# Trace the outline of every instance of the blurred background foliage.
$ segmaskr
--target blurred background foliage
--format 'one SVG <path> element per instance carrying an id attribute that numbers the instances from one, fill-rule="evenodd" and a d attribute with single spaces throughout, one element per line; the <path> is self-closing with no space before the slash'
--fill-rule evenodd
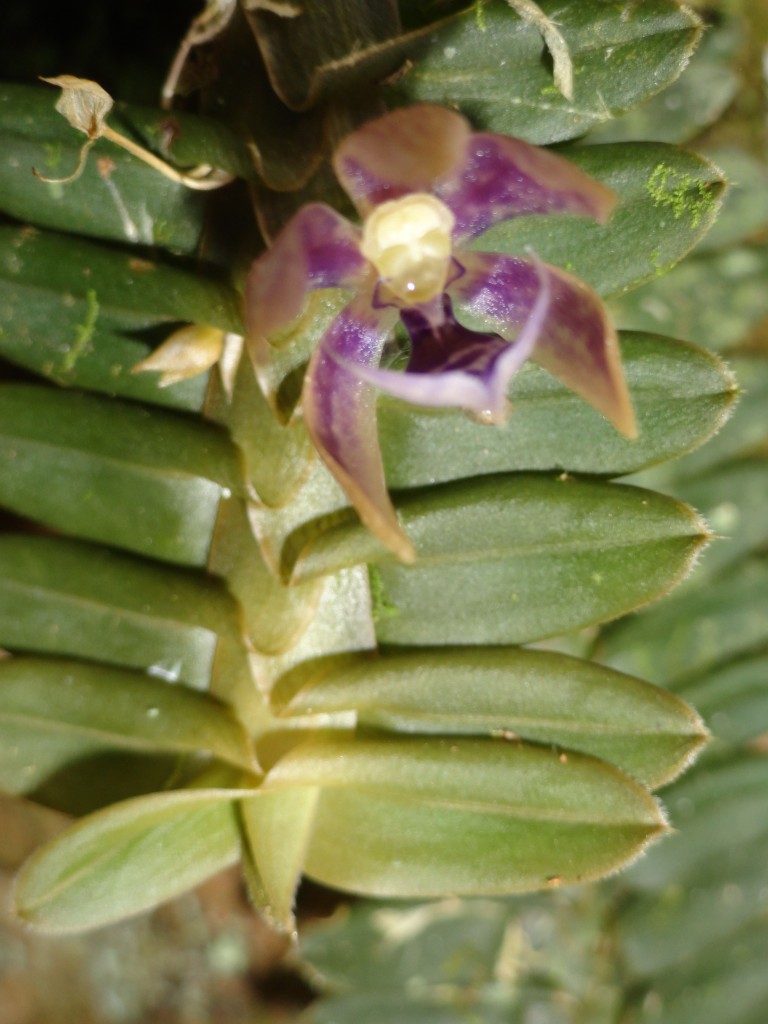
<path id="1" fill-rule="evenodd" d="M 695 4 L 711 27 L 684 76 L 645 106 L 592 131 L 585 143 L 649 139 L 683 144 L 712 157 L 733 182 L 721 220 L 695 252 L 675 270 L 614 301 L 613 313 L 622 328 L 663 333 L 725 353 L 745 392 L 737 412 L 718 436 L 698 452 L 640 474 L 632 480 L 685 500 L 703 513 L 722 540 L 711 546 L 696 574 L 665 603 L 561 644 L 671 689 L 697 707 L 716 738 L 696 766 L 661 794 L 680 830 L 623 875 L 607 882 L 564 891 L 500 900 L 450 900 L 407 904 L 345 899 L 305 882 L 299 895 L 302 946 L 284 959 L 287 943 L 262 925 L 247 905 L 238 876 L 229 871 L 150 916 L 91 935 L 63 940 L 32 936 L 5 924 L 0 942 L 0 1014 L 4 1024 L 179 1022 L 273 1022 L 298 1018 L 313 1024 L 497 1024 L 763 1024 L 768 1017 L 768 978 L 763 967 L 768 946 L 768 584 L 766 490 L 768 367 L 768 176 L 764 48 L 768 42 L 768 8 L 745 0 Z M 38 74 L 72 73 L 96 79 L 121 99 L 154 104 L 176 42 L 199 7 L 191 2 L 162 4 L 7 5 L 0 44 L 4 79 L 29 83 Z M 8 816 L 1 865 L 9 871 L 62 824 L 56 812 L 35 808 L 26 820 Z M 6 365 L 4 375 L 16 379 L 24 372 Z"/>

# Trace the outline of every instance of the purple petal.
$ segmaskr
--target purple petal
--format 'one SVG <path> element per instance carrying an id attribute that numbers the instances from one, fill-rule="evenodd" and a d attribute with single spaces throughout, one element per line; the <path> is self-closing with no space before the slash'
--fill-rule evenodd
<path id="1" fill-rule="evenodd" d="M 621 365 L 616 333 L 599 298 L 589 287 L 568 273 L 546 264 L 539 264 L 548 274 L 551 290 L 551 300 L 539 329 L 531 357 L 565 384 L 584 398 L 626 435 L 632 437 L 636 435 L 635 420 Z M 467 272 L 450 285 L 449 291 L 476 317 L 480 318 L 504 336 L 515 336 L 529 321 L 540 297 L 538 262 L 504 255 L 464 252 L 459 257 Z"/>
<path id="2" fill-rule="evenodd" d="M 373 308 L 371 290 L 356 296 L 335 320 L 312 357 L 305 378 L 302 401 L 305 419 L 312 441 L 329 469 L 347 494 L 366 526 L 403 561 L 412 562 L 415 558 L 414 549 L 399 525 L 387 491 L 378 438 L 375 389 L 356 372 L 358 368 L 378 366 L 384 345 L 397 319 L 397 310 L 390 308 Z"/>
<path id="3" fill-rule="evenodd" d="M 502 422 L 508 414 L 507 392 L 510 380 L 534 349 L 549 308 L 551 290 L 549 278 L 539 260 L 539 289 L 524 326 L 513 344 L 496 334 L 472 331 L 455 320 L 448 295 L 444 297 L 444 320 L 437 328 L 416 309 L 404 311 L 402 317 L 412 339 L 412 355 L 405 373 L 376 369 L 358 369 L 359 376 L 396 397 L 415 404 L 440 407 L 456 407 L 488 415 L 495 422 Z"/>
<path id="4" fill-rule="evenodd" d="M 503 135 L 478 132 L 469 138 L 464 158 L 447 177 L 435 185 L 434 194 L 448 206 L 456 218 L 454 237 L 459 243 L 475 237 L 493 225 L 513 217 L 564 212 L 592 217 L 602 223 L 608 220 L 617 198 L 610 189 L 594 180 L 563 158 L 549 151 Z"/>
<path id="5" fill-rule="evenodd" d="M 467 121 L 459 114 L 433 104 L 422 104 L 396 110 L 364 125 L 344 139 L 335 152 L 333 163 L 338 179 L 363 217 L 376 205 L 415 192 L 431 192 L 436 181 L 453 176 L 464 161 L 470 130 Z"/>
<path id="6" fill-rule="evenodd" d="M 369 271 L 369 265 L 359 251 L 360 232 L 357 228 L 331 208 L 323 204 L 310 204 L 303 207 L 277 237 L 272 247 L 253 262 L 247 276 L 245 286 L 245 315 L 249 345 L 257 361 L 263 361 L 268 351 L 266 339 L 300 316 L 310 291 L 330 287 L 353 287 L 359 284 Z"/>

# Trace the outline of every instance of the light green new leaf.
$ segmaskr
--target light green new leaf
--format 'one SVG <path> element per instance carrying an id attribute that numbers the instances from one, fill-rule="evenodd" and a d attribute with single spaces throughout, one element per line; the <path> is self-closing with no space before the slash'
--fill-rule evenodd
<path id="1" fill-rule="evenodd" d="M 10 85 L 0 87 L 0 210 L 21 221 L 88 236 L 166 248 L 183 254 L 195 251 L 203 226 L 205 194 L 193 191 L 159 173 L 111 142 L 102 139 L 90 152 L 82 175 L 70 183 L 46 183 L 33 175 L 33 166 L 42 176 L 55 179 L 69 176 L 76 168 L 84 139 L 53 107 L 58 95 L 51 87 Z"/>
<path id="2" fill-rule="evenodd" d="M 378 638 L 383 643 L 427 645 L 465 643 L 527 643 L 617 616 L 664 594 L 684 576 L 708 535 L 701 521 L 692 510 L 663 495 L 619 485 L 521 474 L 483 477 L 402 495 L 397 503 L 402 522 L 419 553 L 414 566 L 395 565 L 383 546 L 349 516 L 319 523 L 290 537 L 285 552 L 296 581 L 360 562 L 377 562 L 371 573 Z"/>
<path id="3" fill-rule="evenodd" d="M 553 21 L 568 47 L 574 67 L 574 100 L 567 100 L 555 86 L 542 39 L 536 27 L 521 20 L 504 0 L 476 4 L 464 12 L 435 26 L 423 45 L 411 49 L 412 64 L 392 88 L 399 102 L 431 101 L 457 107 L 469 115 L 476 125 L 541 144 L 572 138 L 651 97 L 675 79 L 684 68 L 701 35 L 701 22 L 691 10 L 668 0 L 644 0 L 642 10 L 596 0 L 539 0 L 539 7 Z"/>
<path id="4" fill-rule="evenodd" d="M 706 577 L 699 588 L 693 579 L 689 587 L 660 606 L 611 626 L 601 634 L 598 649 L 600 658 L 620 670 L 641 676 L 663 685 L 700 675 L 704 670 L 738 656 L 746 655 L 764 646 L 768 616 L 768 561 L 755 556 L 712 578 Z"/>
<path id="5" fill-rule="evenodd" d="M 652 789 L 668 781 L 683 768 L 706 739 L 706 728 L 692 709 L 666 691 L 586 661 L 559 654 L 522 649 L 486 647 L 475 649 L 420 650 L 358 661 L 314 672 L 308 683 L 292 695 L 286 681 L 272 692 L 273 703 L 284 716 L 355 710 L 360 722 L 400 732 L 479 735 L 504 734 L 579 751 L 608 760 Z"/>
<path id="6" fill-rule="evenodd" d="M 222 431 L 201 421 L 100 397 L 28 385 L 7 385 L 0 390 L 0 500 L 7 508 L 68 533 L 182 564 L 204 566 L 220 502 L 238 486 L 239 470 L 236 451 Z"/>
<path id="7" fill-rule="evenodd" d="M 490 739 L 356 739 L 307 742 L 295 748 L 266 775 L 265 791 L 318 787 L 320 791 L 304 868 L 306 874 L 327 885 L 364 894 L 394 897 L 438 896 L 447 892 L 477 895 L 529 890 L 597 877 L 620 867 L 666 830 L 663 815 L 646 790 L 607 764 L 578 754 L 562 756 L 553 750 Z"/>
<path id="8" fill-rule="evenodd" d="M 639 436 L 631 441 L 623 437 L 598 413 L 542 369 L 529 362 L 514 379 L 509 393 L 513 414 L 504 426 L 484 426 L 455 411 L 435 413 L 382 397 L 379 402 L 379 431 L 389 487 L 407 488 L 480 474 L 521 470 L 565 470 L 578 473 L 621 475 L 681 454 L 698 445 L 721 426 L 733 408 L 737 395 L 733 377 L 717 357 L 703 350 L 654 335 L 626 333 L 621 336 L 622 360 L 639 426 Z"/>
<path id="9" fill-rule="evenodd" d="M 682 259 L 712 225 L 726 184 L 719 170 L 706 159 L 668 145 L 638 142 L 564 149 L 562 154 L 584 171 L 614 190 L 619 202 L 606 227 L 585 218 L 557 215 L 518 218 L 493 227 L 472 243 L 475 249 L 520 254 L 529 245 L 541 259 L 567 270 L 586 281 L 601 295 L 618 294 L 664 273 Z M 652 326 L 623 323 L 619 325 L 630 328 L 675 333 L 656 322 Z"/>
<path id="10" fill-rule="evenodd" d="M 25 923 L 50 932 L 66 932 L 98 927 L 152 908 L 188 890 L 239 859 L 240 843 L 234 802 L 247 791 L 227 789 L 200 789 L 158 794 L 128 800 L 87 817 L 33 855 L 19 874 L 13 896 L 13 910 Z"/>
<path id="11" fill-rule="evenodd" d="M 236 607 L 219 582 L 209 577 L 125 556 L 95 545 L 55 538 L 6 534 L 0 538 L 0 646 L 8 649 L 86 658 L 144 670 L 160 679 L 182 682 L 196 689 L 207 690 L 218 646 L 239 630 Z"/>
<path id="12" fill-rule="evenodd" d="M 248 769 L 254 769 L 254 756 L 245 730 L 225 706 L 209 696 L 137 673 L 90 663 L 41 658 L 19 657 L 0 661 L 0 789 L 14 793 L 32 793 L 45 783 L 48 777 L 76 761 L 113 750 L 145 754 L 168 752 L 209 754 Z"/>

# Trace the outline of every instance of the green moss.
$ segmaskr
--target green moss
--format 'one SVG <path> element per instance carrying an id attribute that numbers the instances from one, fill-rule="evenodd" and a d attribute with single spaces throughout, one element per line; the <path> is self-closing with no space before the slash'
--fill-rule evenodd
<path id="1" fill-rule="evenodd" d="M 372 616 L 374 622 L 399 615 L 399 609 L 388 600 L 380 572 L 375 566 L 369 564 L 368 569 L 370 588 Z"/>
<path id="2" fill-rule="evenodd" d="M 61 372 L 66 374 L 72 371 L 78 359 L 84 352 L 92 337 L 99 313 L 99 305 L 96 293 L 93 289 L 89 289 L 86 294 L 86 312 L 84 322 L 76 327 L 75 337 L 73 342 L 62 361 Z"/>
<path id="3" fill-rule="evenodd" d="M 676 220 L 687 214 L 691 217 L 691 226 L 695 228 L 704 216 L 712 210 L 715 204 L 715 200 L 706 183 L 696 180 L 692 175 L 682 173 L 665 164 L 659 164 L 652 173 L 645 187 L 656 206 L 664 206 L 670 208 Z"/>

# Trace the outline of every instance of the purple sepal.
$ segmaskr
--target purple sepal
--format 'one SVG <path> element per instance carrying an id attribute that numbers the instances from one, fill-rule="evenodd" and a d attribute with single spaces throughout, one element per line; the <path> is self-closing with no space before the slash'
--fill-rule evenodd
<path id="1" fill-rule="evenodd" d="M 258 361 L 267 353 L 266 338 L 287 326 L 302 313 L 311 290 L 332 287 L 358 288 L 371 270 L 359 250 L 360 230 L 330 207 L 317 203 L 304 206 L 280 233 L 271 247 L 252 264 L 245 282 L 245 312 L 247 333 L 252 350 Z"/>
<path id="2" fill-rule="evenodd" d="M 469 136 L 464 161 L 446 178 L 435 183 L 433 193 L 450 208 L 456 219 L 454 238 L 459 243 L 474 238 L 495 224 L 517 217 L 565 212 L 590 217 L 601 222 L 607 221 L 617 198 L 612 191 L 589 177 L 572 164 L 557 155 L 519 140 L 496 134 L 478 133 Z"/>
<path id="3" fill-rule="evenodd" d="M 561 269 L 542 263 L 550 283 L 551 297 L 530 357 L 583 397 L 627 436 L 636 436 L 636 426 L 630 398 L 623 375 L 616 333 L 599 298 L 587 285 Z M 480 317 L 503 336 L 512 338 L 528 322 L 537 303 L 540 271 L 536 262 L 504 255 L 485 253 L 462 253 L 466 273 L 450 286 L 450 293 L 476 317 Z"/>
<path id="4" fill-rule="evenodd" d="M 364 523 L 405 562 L 414 561 L 415 550 L 399 525 L 387 490 L 379 445 L 376 411 L 377 394 L 375 389 L 357 370 L 378 366 L 384 345 L 397 319 L 397 310 L 390 307 L 374 308 L 370 291 L 366 290 L 356 296 L 335 320 L 312 357 L 305 378 L 302 401 L 306 425 L 314 444 L 323 460 L 346 492 Z"/>

